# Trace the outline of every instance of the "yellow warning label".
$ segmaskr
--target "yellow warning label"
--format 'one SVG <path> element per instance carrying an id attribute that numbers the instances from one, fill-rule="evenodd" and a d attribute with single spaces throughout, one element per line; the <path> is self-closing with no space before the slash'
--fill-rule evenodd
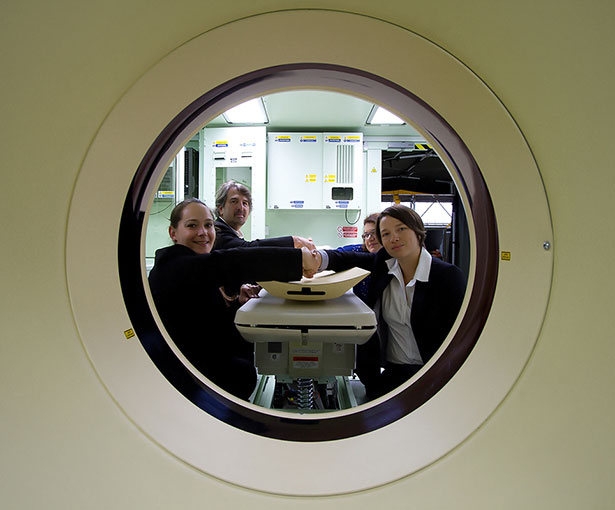
<path id="1" fill-rule="evenodd" d="M 305 177 L 305 182 L 317 182 L 317 178 L 316 174 L 307 174 Z"/>
<path id="2" fill-rule="evenodd" d="M 276 136 L 275 139 L 276 142 L 290 142 L 291 140 L 291 136 L 281 135 L 280 136 Z"/>
<path id="3" fill-rule="evenodd" d="M 334 174 L 332 175 L 325 175 L 324 178 L 324 182 L 327 183 L 335 183 L 335 176 Z"/>
<path id="4" fill-rule="evenodd" d="M 501 254 L 501 259 L 505 261 L 510 261 L 511 259 L 511 252 L 507 251 L 502 251 Z"/>
<path id="5" fill-rule="evenodd" d="M 124 331 L 124 334 L 127 340 L 128 339 L 133 338 L 135 335 L 135 333 L 133 329 L 129 329 Z"/>
<path id="6" fill-rule="evenodd" d="M 373 167 L 371 171 L 371 173 L 377 173 L 377 171 L 375 167 Z"/>

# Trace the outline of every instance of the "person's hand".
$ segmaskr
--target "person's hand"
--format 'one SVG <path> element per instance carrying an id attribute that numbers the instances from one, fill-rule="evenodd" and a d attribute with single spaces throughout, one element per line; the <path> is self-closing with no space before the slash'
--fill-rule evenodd
<path id="1" fill-rule="evenodd" d="M 302 252 L 302 257 L 303 275 L 308 278 L 311 278 L 317 273 L 322 261 L 322 258 L 318 250 L 310 250 L 305 247 L 301 248 Z"/>
<path id="2" fill-rule="evenodd" d="M 258 285 L 247 284 L 241 285 L 239 296 L 239 302 L 240 306 L 244 304 L 248 301 L 253 298 L 259 298 L 259 293 L 262 287 Z"/>
<path id="3" fill-rule="evenodd" d="M 316 248 L 311 238 L 305 238 L 297 236 L 292 236 L 294 245 L 294 248 L 304 248 L 304 247 L 311 251 L 316 249 Z"/>

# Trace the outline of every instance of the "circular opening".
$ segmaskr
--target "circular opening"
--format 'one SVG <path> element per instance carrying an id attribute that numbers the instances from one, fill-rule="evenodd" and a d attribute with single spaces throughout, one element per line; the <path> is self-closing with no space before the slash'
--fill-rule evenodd
<path id="1" fill-rule="evenodd" d="M 120 281 L 127 310 L 141 343 L 158 368 L 177 390 L 201 409 L 228 424 L 249 432 L 271 438 L 298 441 L 327 441 L 359 435 L 382 427 L 408 414 L 432 397 L 448 382 L 461 366 L 476 342 L 488 315 L 496 285 L 498 243 L 494 212 L 488 192 L 477 165 L 463 142 L 443 119 L 425 103 L 408 91 L 379 77 L 358 70 L 338 66 L 314 64 L 299 64 L 274 67 L 247 74 L 222 85 L 200 97 L 173 119 L 151 146 L 135 175 L 125 201 L 120 229 L 119 250 Z M 466 308 L 457 328 L 441 351 L 409 385 L 390 397 L 359 408 L 351 414 L 307 415 L 278 415 L 240 403 L 217 392 L 189 369 L 165 339 L 149 300 L 143 277 L 141 246 L 147 213 L 157 183 L 172 157 L 199 128 L 227 109 L 247 99 L 276 91 L 306 88 L 338 91 L 365 98 L 383 105 L 405 119 L 409 119 L 433 146 L 448 166 L 462 196 L 473 234 L 474 253 L 480 253 L 471 269 L 472 275 L 466 293 Z"/>

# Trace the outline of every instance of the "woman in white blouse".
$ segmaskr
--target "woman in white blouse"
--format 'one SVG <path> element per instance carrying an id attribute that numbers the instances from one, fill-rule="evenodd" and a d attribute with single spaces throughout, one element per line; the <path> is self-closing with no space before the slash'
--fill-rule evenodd
<path id="1" fill-rule="evenodd" d="M 400 205 L 395 205 L 386 209 L 379 215 L 376 226 L 376 234 L 383 247 L 377 254 L 352 253 L 329 250 L 321 254 L 324 266 L 328 269 L 339 271 L 356 265 L 372 271 L 366 303 L 375 310 L 378 320 L 378 333 L 358 349 L 356 371 L 365 386 L 369 397 L 374 398 L 389 392 L 413 376 L 434 354 L 443 342 L 455 321 L 463 300 L 466 284 L 464 276 L 460 269 L 437 258 L 431 256 L 424 246 L 426 231 L 421 218 L 413 209 Z"/>

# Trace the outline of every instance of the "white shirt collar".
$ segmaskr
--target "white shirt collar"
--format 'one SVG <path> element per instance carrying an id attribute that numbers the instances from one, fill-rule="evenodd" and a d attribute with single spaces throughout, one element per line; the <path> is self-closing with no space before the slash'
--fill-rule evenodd
<path id="1" fill-rule="evenodd" d="M 240 231 L 236 230 L 227 223 L 222 216 L 219 216 L 219 219 L 225 223 L 240 239 L 244 239 L 244 237 L 242 233 Z"/>
<path id="2" fill-rule="evenodd" d="M 428 282 L 432 258 L 431 254 L 423 247 L 422 247 L 414 277 L 407 285 L 410 286 L 415 284 L 417 280 L 423 282 Z M 395 276 L 403 283 L 403 273 L 396 258 L 392 258 L 385 261 L 389 269 L 389 273 Z"/>

